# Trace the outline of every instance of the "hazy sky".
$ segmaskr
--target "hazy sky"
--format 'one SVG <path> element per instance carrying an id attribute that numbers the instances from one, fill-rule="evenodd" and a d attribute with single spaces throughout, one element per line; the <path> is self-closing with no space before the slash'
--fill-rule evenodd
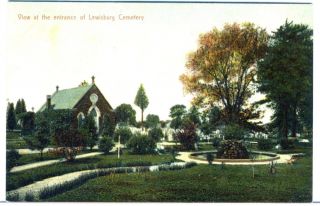
<path id="1" fill-rule="evenodd" d="M 184 95 L 179 77 L 185 70 L 186 55 L 197 48 L 198 34 L 207 32 L 214 27 L 222 28 L 225 23 L 242 22 L 248 21 L 267 29 L 268 32 L 274 31 L 287 20 L 307 24 L 312 28 L 312 5 L 228 4 L 156 4 L 133 4 L 109 3 L 89 4 L 83 3 L 77 4 L 65 3 L 61 4 L 41 3 L 36 6 L 32 3 L 24 4 L 8 4 L 7 54 L 6 77 L 6 97 L 11 102 L 16 102 L 18 98 L 24 98 L 29 111 L 33 106 L 37 111 L 45 100 L 47 94 L 52 94 L 57 84 L 62 89 L 78 86 L 81 81 L 85 80 L 91 83 L 91 76 L 96 75 L 96 83 L 113 108 L 122 103 L 129 103 L 134 106 L 133 102 L 139 85 L 143 83 L 150 102 L 145 114 L 153 113 L 159 115 L 161 119 L 167 119 L 170 107 L 176 104 L 182 104 L 189 105 L 191 97 Z M 52 16 L 61 15 L 80 16 L 86 13 L 86 20 L 69 21 L 65 20 L 40 20 L 43 14 Z M 144 20 L 126 21 L 118 20 L 119 14 L 143 16 Z M 114 16 L 116 20 L 98 21 L 88 20 L 89 15 L 99 15 Z M 39 20 L 19 20 L 18 14 L 34 16 L 39 14 Z M 138 115 L 140 110 L 135 106 Z"/>

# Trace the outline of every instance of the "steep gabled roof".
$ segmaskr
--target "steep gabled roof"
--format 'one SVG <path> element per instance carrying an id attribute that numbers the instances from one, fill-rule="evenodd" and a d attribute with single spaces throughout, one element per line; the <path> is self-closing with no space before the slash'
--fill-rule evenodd
<path id="1" fill-rule="evenodd" d="M 52 95 L 51 100 L 51 104 L 53 107 L 53 109 L 73 109 L 76 105 L 88 91 L 94 84 L 90 84 L 92 85 L 82 86 L 81 86 L 74 88 L 61 90 L 57 91 Z M 39 109 L 39 113 L 40 112 L 44 111 L 46 107 L 46 103 Z"/>

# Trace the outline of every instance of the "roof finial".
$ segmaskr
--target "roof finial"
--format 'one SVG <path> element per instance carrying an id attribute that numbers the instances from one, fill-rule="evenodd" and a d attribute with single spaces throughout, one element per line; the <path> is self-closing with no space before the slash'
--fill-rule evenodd
<path id="1" fill-rule="evenodd" d="M 59 90 L 59 86 L 57 84 L 56 88 L 56 92 L 60 91 Z"/>
<path id="2" fill-rule="evenodd" d="M 95 76 L 90 77 L 92 78 L 92 84 L 95 84 Z"/>

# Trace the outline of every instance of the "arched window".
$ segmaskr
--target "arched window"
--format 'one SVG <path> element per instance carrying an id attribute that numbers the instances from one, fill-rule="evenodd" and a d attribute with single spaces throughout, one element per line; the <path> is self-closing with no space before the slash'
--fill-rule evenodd
<path id="1" fill-rule="evenodd" d="M 78 128 L 82 127 L 84 123 L 85 117 L 85 116 L 81 111 L 80 114 L 79 112 L 77 116 L 78 122 Z"/>
<path id="2" fill-rule="evenodd" d="M 90 107 L 88 111 L 88 115 L 92 115 L 94 118 L 96 124 L 97 130 L 98 133 L 99 129 L 99 119 L 101 115 L 99 108 L 95 105 L 94 105 Z"/>

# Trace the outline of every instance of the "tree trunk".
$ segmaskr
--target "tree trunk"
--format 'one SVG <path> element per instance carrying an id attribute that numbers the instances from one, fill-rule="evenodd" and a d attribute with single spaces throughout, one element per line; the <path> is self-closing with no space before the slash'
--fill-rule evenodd
<path id="1" fill-rule="evenodd" d="M 288 139 L 288 120 L 289 122 L 288 115 L 288 106 L 286 105 L 284 105 L 284 112 L 283 127 L 283 137 L 286 139 Z"/>
<path id="2" fill-rule="evenodd" d="M 143 131 L 144 126 L 143 125 L 143 114 L 144 110 L 142 108 L 141 111 L 141 126 Z"/>
<path id="3" fill-rule="evenodd" d="M 292 137 L 296 137 L 297 129 L 297 109 L 296 104 L 294 104 L 293 109 L 293 116 L 291 132 Z"/>

